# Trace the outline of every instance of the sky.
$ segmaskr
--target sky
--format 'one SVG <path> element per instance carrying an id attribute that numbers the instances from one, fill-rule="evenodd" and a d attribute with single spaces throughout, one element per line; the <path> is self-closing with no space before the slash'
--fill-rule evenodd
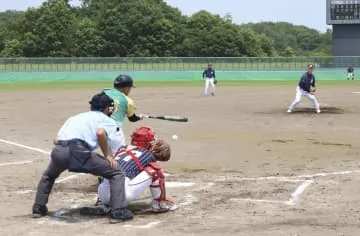
<path id="1" fill-rule="evenodd" d="M 324 32 L 332 26 L 326 25 L 326 0 L 242 0 L 164 0 L 170 5 L 179 8 L 185 15 L 190 15 L 200 10 L 206 10 L 214 14 L 218 14 L 222 16 L 228 13 L 232 15 L 234 23 L 240 23 L 238 24 L 251 22 L 272 21 L 276 22 L 280 21 L 284 21 L 299 25 L 304 25 L 318 30 Z M 44 0 L 0 0 L 0 11 L 11 10 L 25 10 L 29 7 L 39 7 Z M 74 4 L 78 2 L 78 0 L 73 0 Z"/>

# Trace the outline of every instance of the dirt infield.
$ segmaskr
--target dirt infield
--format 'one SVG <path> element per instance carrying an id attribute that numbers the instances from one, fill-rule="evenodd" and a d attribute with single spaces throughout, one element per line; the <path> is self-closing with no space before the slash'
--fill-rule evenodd
<path id="1" fill-rule="evenodd" d="M 202 88 L 134 89 L 132 96 L 137 102 L 140 111 L 144 113 L 188 116 L 190 123 L 180 123 L 155 120 L 146 120 L 136 124 L 126 123 L 125 132 L 127 136 L 136 126 L 149 125 L 155 129 L 159 138 L 167 139 L 172 146 L 172 159 L 163 166 L 171 175 L 167 177 L 169 193 L 179 205 L 178 211 L 164 214 L 150 214 L 148 196 L 132 203 L 131 207 L 136 214 L 134 221 L 110 226 L 106 218 L 87 218 L 78 214 L 79 208 L 94 203 L 96 186 L 96 179 L 88 175 L 76 175 L 65 172 L 56 184 L 49 203 L 50 216 L 36 221 L 30 217 L 35 188 L 42 172 L 47 165 L 49 156 L 45 154 L 52 149 L 52 139 L 65 119 L 69 116 L 88 109 L 87 101 L 96 90 L 61 91 L 0 92 L 0 174 L 2 181 L 0 185 L 1 208 L 3 212 L 0 216 L 0 235 L 113 235 L 117 233 L 121 235 L 279 235 L 289 236 L 342 235 L 359 235 L 360 214 L 360 168 L 359 164 L 360 150 L 360 95 L 352 92 L 360 91 L 360 87 L 321 87 L 318 94 L 323 113 L 316 115 L 305 98 L 295 113 L 287 115 L 286 111 L 295 94 L 295 88 L 286 86 L 273 88 L 256 87 L 218 88 L 217 97 L 202 97 Z M 17 142 L 40 150 L 31 150 L 23 146 L 14 146 Z M 170 140 L 173 134 L 178 136 L 179 140 Z"/>

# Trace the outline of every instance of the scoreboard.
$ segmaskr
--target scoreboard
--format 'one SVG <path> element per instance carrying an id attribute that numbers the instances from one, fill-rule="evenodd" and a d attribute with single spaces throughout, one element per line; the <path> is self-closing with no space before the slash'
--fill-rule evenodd
<path id="1" fill-rule="evenodd" d="M 336 24 L 360 24 L 360 0 L 327 0 L 327 13 L 326 11 L 327 19 L 327 24 L 331 25 Z"/>

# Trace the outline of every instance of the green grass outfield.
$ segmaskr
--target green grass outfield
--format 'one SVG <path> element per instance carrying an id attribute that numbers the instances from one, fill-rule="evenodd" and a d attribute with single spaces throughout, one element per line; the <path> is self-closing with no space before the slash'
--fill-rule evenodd
<path id="1" fill-rule="evenodd" d="M 97 89 L 108 88 L 112 87 L 112 82 L 96 81 L 87 82 L 83 81 L 64 81 L 60 82 L 58 81 L 56 82 L 6 82 L 0 83 L 0 91 L 10 91 L 33 90 L 67 90 L 90 89 Z M 290 80 L 286 81 L 286 80 L 271 81 L 267 80 L 250 80 L 248 81 L 219 81 L 217 87 L 226 87 L 247 86 L 251 87 L 282 86 L 296 86 L 298 81 Z M 202 81 L 139 81 L 135 83 L 138 88 L 158 88 L 191 87 L 201 87 L 204 85 Z M 349 86 L 360 87 L 360 81 L 332 80 L 322 80 L 317 82 L 317 86 Z"/>

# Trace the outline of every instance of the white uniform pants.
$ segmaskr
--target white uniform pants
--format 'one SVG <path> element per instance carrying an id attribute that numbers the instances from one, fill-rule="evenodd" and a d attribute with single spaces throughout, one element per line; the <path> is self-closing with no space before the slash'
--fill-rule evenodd
<path id="1" fill-rule="evenodd" d="M 296 89 L 296 97 L 292 104 L 290 105 L 289 110 L 293 110 L 300 102 L 302 97 L 303 96 L 307 97 L 312 103 L 315 109 L 318 110 L 320 109 L 320 106 L 316 98 L 313 94 L 309 93 L 306 91 L 305 91 L 298 86 Z"/>
<path id="2" fill-rule="evenodd" d="M 205 89 L 204 94 L 207 95 L 208 93 L 209 85 L 211 86 L 212 92 L 214 95 L 215 93 L 215 89 L 214 78 L 206 78 L 205 81 Z"/>
<path id="3" fill-rule="evenodd" d="M 351 73 L 352 72 L 348 73 L 347 79 L 349 80 L 354 78 L 354 73 L 353 72 Z"/>
<path id="4" fill-rule="evenodd" d="M 119 129 L 116 133 L 114 137 L 110 137 L 110 146 L 113 157 L 117 151 L 118 151 L 120 147 L 126 145 L 125 137 L 123 132 L 122 128 L 119 128 Z"/>
<path id="5" fill-rule="evenodd" d="M 125 189 L 126 199 L 128 202 L 134 200 L 138 199 L 150 186 L 152 183 L 152 177 L 145 171 L 143 171 L 133 179 L 131 181 L 129 178 L 125 178 Z M 110 200 L 110 184 L 108 179 L 104 179 L 104 180 L 98 187 L 98 197 L 101 201 L 101 202 L 105 204 L 109 204 Z"/>

